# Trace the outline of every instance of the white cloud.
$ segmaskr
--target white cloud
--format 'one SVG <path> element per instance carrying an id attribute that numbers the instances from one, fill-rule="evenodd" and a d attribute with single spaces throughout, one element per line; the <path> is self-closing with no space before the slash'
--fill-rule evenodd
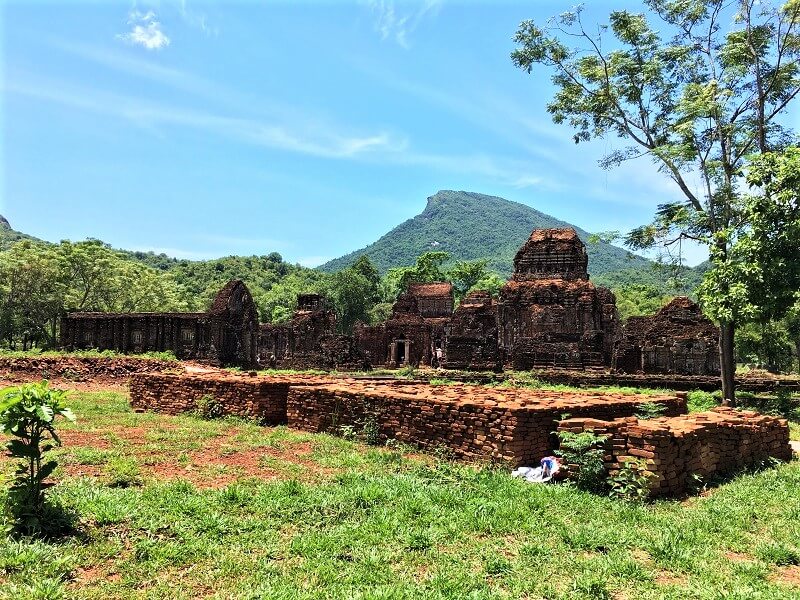
<path id="1" fill-rule="evenodd" d="M 149 50 L 157 50 L 170 45 L 170 39 L 164 32 L 160 23 L 157 19 L 155 12 L 151 10 L 145 13 L 139 11 L 135 9 L 129 13 L 127 23 L 131 26 L 131 30 L 123 34 L 118 34 L 117 38 L 132 45 L 139 45 Z"/>
<path id="2" fill-rule="evenodd" d="M 304 121 L 275 122 L 257 118 L 246 118 L 149 102 L 138 98 L 83 87 L 73 88 L 61 81 L 36 82 L 25 84 L 17 81 L 0 87 L 7 91 L 96 113 L 126 119 L 140 127 L 150 130 L 159 126 L 175 126 L 192 128 L 242 143 L 325 158 L 340 159 L 352 159 L 376 153 L 396 153 L 407 147 L 407 141 L 385 132 L 362 135 L 347 134 L 330 127 L 323 128 L 309 118 Z"/>
<path id="3" fill-rule="evenodd" d="M 414 11 L 401 14 L 395 9 L 395 4 L 393 0 L 367 0 L 367 4 L 375 16 L 374 28 L 380 35 L 382 40 L 393 40 L 402 47 L 406 49 L 410 47 L 408 36 L 414 32 L 421 22 L 427 16 L 436 16 L 443 0 L 426 0 Z"/>

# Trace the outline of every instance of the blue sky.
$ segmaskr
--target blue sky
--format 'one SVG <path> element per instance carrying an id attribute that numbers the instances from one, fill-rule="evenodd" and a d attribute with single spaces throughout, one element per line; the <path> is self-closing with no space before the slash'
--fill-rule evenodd
<path id="1" fill-rule="evenodd" d="M 553 125 L 544 107 L 552 92 L 547 73 L 526 74 L 511 65 L 512 37 L 522 19 L 541 20 L 570 8 L 571 3 L 539 0 L 526 2 L 250 2 L 203 4 L 190 0 L 136 3 L 87 2 L 71 3 L 4 2 L 0 8 L 2 40 L 2 190 L 0 210 L 16 229 L 50 240 L 99 238 L 117 247 L 157 251 L 184 258 L 279 252 L 288 260 L 312 266 L 365 245 L 424 208 L 426 198 L 441 189 L 470 190 L 521 202 L 592 231 L 625 230 L 647 221 L 657 203 L 678 197 L 669 182 L 645 161 L 606 173 L 597 166 L 597 157 L 623 144 L 615 139 L 575 147 L 569 128 Z M 599 20 L 624 3 L 592 2 L 584 20 Z"/>

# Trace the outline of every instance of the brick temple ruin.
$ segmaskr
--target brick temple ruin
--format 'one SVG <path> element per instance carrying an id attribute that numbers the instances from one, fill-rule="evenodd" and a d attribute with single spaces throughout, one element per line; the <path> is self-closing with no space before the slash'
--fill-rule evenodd
<path id="1" fill-rule="evenodd" d="M 320 294 L 300 294 L 294 316 L 285 324 L 260 324 L 252 297 L 242 281 L 231 281 L 219 293 L 208 313 L 135 313 L 131 314 L 71 313 L 62 320 L 61 346 L 68 349 L 95 348 L 134 353 L 171 350 L 180 358 L 207 360 L 213 363 L 270 368 L 350 370 L 428 366 L 462 370 L 499 371 L 509 369 L 615 370 L 621 373 L 712 375 L 719 374 L 718 329 L 703 315 L 698 305 L 687 298 L 676 298 L 654 316 L 630 318 L 623 328 L 619 321 L 614 293 L 589 281 L 587 248 L 573 229 L 535 229 L 514 257 L 514 273 L 495 299 L 488 292 L 472 291 L 456 308 L 452 284 L 445 282 L 413 283 L 396 299 L 389 319 L 376 325 L 356 324 L 352 337 L 336 333 L 336 314 Z"/>
<path id="2" fill-rule="evenodd" d="M 719 330 L 713 323 L 703 316 L 700 307 L 686 297 L 677 297 L 652 316 L 630 317 L 625 324 L 614 351 L 613 367 L 617 372 L 654 374 L 671 373 L 689 375 L 719 374 L 720 360 L 718 350 Z"/>
<path id="3" fill-rule="evenodd" d="M 200 313 L 120 313 L 74 312 L 62 317 L 60 331 L 60 347 L 69 350 L 91 349 L 112 350 L 123 353 L 136 353 L 172 351 L 177 358 L 206 360 L 214 364 L 252 366 L 257 365 L 258 325 L 258 310 L 247 287 L 242 281 L 232 280 L 219 291 L 208 311 Z"/>

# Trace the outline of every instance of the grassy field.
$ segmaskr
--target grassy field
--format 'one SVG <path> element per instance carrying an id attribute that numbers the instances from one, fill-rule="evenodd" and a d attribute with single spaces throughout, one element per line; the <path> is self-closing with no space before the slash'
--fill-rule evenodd
<path id="1" fill-rule="evenodd" d="M 504 469 L 462 465 L 404 448 L 374 448 L 340 438 L 259 426 L 240 420 L 209 421 L 131 412 L 123 393 L 74 393 L 71 403 L 79 417 L 77 425 L 63 425 L 65 447 L 57 451 L 61 464 L 52 496 L 65 511 L 77 515 L 75 534 L 51 542 L 0 540 L 0 597 L 17 600 L 32 598 L 253 598 L 461 599 L 518 598 L 800 598 L 800 461 L 742 476 L 687 501 L 662 501 L 648 506 L 629 505 L 576 490 L 568 485 L 531 485 L 512 479 Z M 700 408 L 705 397 L 695 396 L 692 403 Z"/>

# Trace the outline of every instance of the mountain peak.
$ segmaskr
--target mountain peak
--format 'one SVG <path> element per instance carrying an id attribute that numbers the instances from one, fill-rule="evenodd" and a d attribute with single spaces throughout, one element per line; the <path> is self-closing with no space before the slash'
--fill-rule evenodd
<path id="1" fill-rule="evenodd" d="M 0 215 L 0 228 L 10 230 L 11 228 L 9 221 L 4 217 L 5 216 Z"/>
<path id="2" fill-rule="evenodd" d="M 513 271 L 513 259 L 518 249 L 529 237 L 533 229 L 556 229 L 573 228 L 584 243 L 588 242 L 589 234 L 580 228 L 539 211 L 527 205 L 497 197 L 469 191 L 441 190 L 427 198 L 427 204 L 421 213 L 399 225 L 368 246 L 322 265 L 321 270 L 331 272 L 345 268 L 362 255 L 367 255 L 382 273 L 393 267 L 413 265 L 419 254 L 433 250 L 445 251 L 455 260 L 487 259 L 489 268 L 507 277 Z M 594 275 L 624 269 L 648 267 L 649 261 L 610 244 L 600 242 L 587 245 L 589 257 L 589 272 Z"/>

